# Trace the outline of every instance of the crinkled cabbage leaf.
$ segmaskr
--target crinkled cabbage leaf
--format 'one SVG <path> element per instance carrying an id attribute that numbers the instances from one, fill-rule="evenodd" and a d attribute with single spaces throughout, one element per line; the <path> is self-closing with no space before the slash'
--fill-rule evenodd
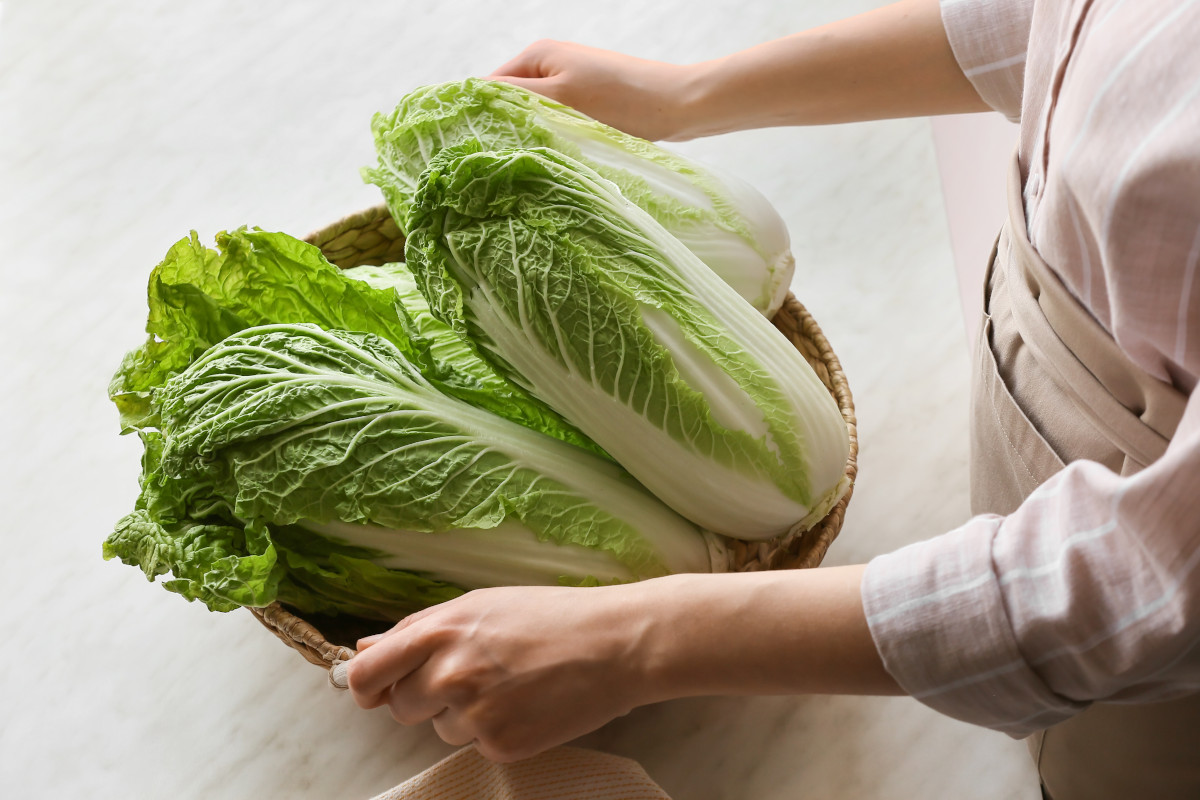
<path id="1" fill-rule="evenodd" d="M 705 529 L 742 539 L 769 538 L 820 519 L 846 490 L 847 431 L 837 405 L 800 353 L 676 238 L 594 169 L 547 148 L 489 151 L 470 141 L 439 151 L 421 178 L 410 214 L 406 259 L 435 315 L 454 328 L 501 372 L 555 409 L 608 452 L 664 502 Z"/>
<path id="2" fill-rule="evenodd" d="M 375 115 L 372 125 L 378 157 L 377 167 L 363 170 L 365 179 L 379 186 L 396 221 L 405 231 L 423 171 L 440 150 L 468 140 L 477 140 L 487 149 L 548 147 L 585 164 L 618 186 L 624 196 L 659 222 L 750 303 L 770 318 L 778 310 L 788 291 L 795 267 L 787 229 L 776 210 L 758 191 L 740 179 L 603 124 L 567 106 L 509 83 L 469 79 L 422 87 L 406 95 L 392 113 Z"/>

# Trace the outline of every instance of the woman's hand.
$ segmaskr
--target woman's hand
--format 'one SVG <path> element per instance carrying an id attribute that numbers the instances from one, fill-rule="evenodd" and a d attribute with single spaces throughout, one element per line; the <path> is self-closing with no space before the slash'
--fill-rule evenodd
<path id="1" fill-rule="evenodd" d="M 690 95 L 694 70 L 688 67 L 643 59 L 573 43 L 543 40 L 530 45 L 516 57 L 494 71 L 488 78 L 508 82 L 559 101 L 611 126 L 636 136 L 652 140 L 683 140 L 694 136 L 687 132 Z"/>
<path id="2" fill-rule="evenodd" d="M 347 666 L 348 685 L 357 704 L 365 709 L 387 705 L 396 721 L 411 726 L 431 719 L 438 736 L 451 745 L 475 744 L 485 757 L 500 762 L 520 760 L 589 732 L 649 700 L 641 691 L 649 684 L 638 674 L 641 662 L 639 648 L 651 616 L 637 606 L 638 585 L 591 588 L 511 587 L 477 590 L 404 619 L 388 632 L 359 641 L 359 653 Z"/>

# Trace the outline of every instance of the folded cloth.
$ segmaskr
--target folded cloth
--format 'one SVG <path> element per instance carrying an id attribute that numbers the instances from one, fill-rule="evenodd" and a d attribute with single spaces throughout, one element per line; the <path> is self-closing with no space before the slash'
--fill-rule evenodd
<path id="1" fill-rule="evenodd" d="M 472 745 L 462 749 L 405 782 L 377 796 L 373 800 L 668 800 L 669 796 L 651 779 L 637 762 L 624 757 L 573 747 L 558 747 L 531 758 L 507 764 L 494 763 L 482 757 Z"/>

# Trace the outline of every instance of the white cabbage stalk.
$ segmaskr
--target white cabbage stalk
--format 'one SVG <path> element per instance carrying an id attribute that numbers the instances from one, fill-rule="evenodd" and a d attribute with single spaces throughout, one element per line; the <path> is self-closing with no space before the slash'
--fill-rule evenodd
<path id="1" fill-rule="evenodd" d="M 421 573 L 466 589 L 508 585 L 555 585 L 570 577 L 588 576 L 601 584 L 631 582 L 643 577 L 606 551 L 569 542 L 551 545 L 539 539 L 536 533 L 520 523 L 505 522 L 488 529 L 458 529 L 432 533 L 334 521 L 326 523 L 302 521 L 299 526 L 335 541 L 376 552 L 375 563 L 387 568 Z M 701 549 L 689 530 L 688 536 L 656 536 L 659 550 L 671 549 L 663 554 L 663 561 L 676 572 L 724 571 L 726 556 L 723 542 L 710 535 L 703 536 L 709 552 Z"/>

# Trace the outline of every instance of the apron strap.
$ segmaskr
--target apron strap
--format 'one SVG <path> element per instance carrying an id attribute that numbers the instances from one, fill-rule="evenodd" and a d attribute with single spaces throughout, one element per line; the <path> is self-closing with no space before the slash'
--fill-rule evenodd
<path id="1" fill-rule="evenodd" d="M 1134 472 L 1156 461 L 1163 453 L 1183 414 L 1187 399 L 1177 388 L 1154 378 L 1132 362 L 1098 321 L 1079 303 L 1038 254 L 1029 241 L 1023 207 L 1019 164 L 1014 154 L 1009 169 L 1007 259 L 1001 259 L 1005 269 L 1014 322 L 1037 363 L 1100 433 L 1127 456 L 1125 473 Z"/>

